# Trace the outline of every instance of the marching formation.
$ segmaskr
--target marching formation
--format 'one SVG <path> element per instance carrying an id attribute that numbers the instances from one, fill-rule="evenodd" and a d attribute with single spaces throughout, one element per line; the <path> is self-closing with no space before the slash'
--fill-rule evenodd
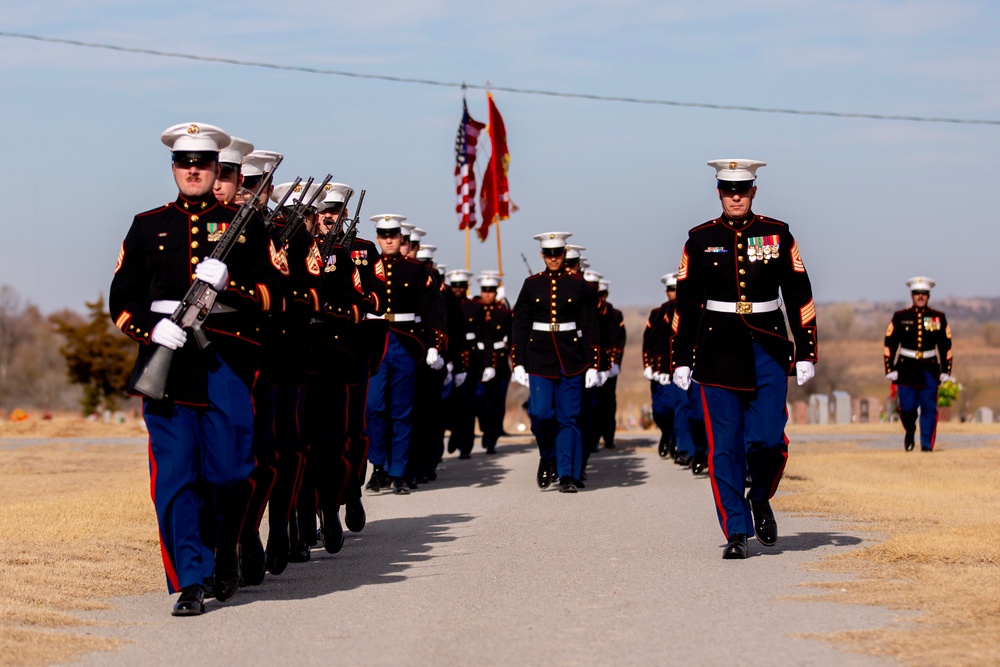
<path id="1" fill-rule="evenodd" d="M 317 542 L 334 554 L 344 545 L 344 529 L 362 531 L 367 521 L 361 492 L 405 494 L 435 479 L 445 451 L 471 458 L 477 418 L 486 454 L 494 454 L 503 429 L 507 390 L 512 376 L 526 386 L 531 369 L 532 406 L 549 381 L 566 372 L 580 392 L 570 410 L 549 387 L 550 410 L 532 409 L 532 428 L 541 443 L 539 485 L 570 493 L 583 486 L 585 458 L 603 440 L 614 447 L 615 414 L 614 385 L 624 347 L 624 317 L 607 302 L 607 285 L 598 274 L 581 275 L 579 253 L 571 268 L 551 265 L 564 292 L 557 298 L 545 279 L 545 311 L 514 321 L 498 272 L 443 271 L 423 231 L 395 212 L 373 216 L 375 240 L 361 238 L 358 227 L 365 193 L 331 179 L 274 183 L 274 174 L 284 157 L 204 123 L 185 123 L 168 128 L 160 139 L 171 149 L 177 200 L 135 216 L 119 253 L 108 304 L 117 327 L 140 345 L 129 391 L 143 397 L 143 414 L 149 433 L 151 492 L 156 510 L 168 591 L 181 593 L 172 611 L 177 616 L 201 615 L 207 595 L 227 601 L 241 585 L 256 585 L 295 562 L 305 562 Z M 568 366 L 556 368 L 544 357 L 557 346 Z M 268 522 L 266 546 L 259 530 L 266 514 Z M 474 278 L 480 293 L 470 298 L 469 287 Z M 568 234 L 551 234 L 561 248 Z M 587 371 L 586 391 L 579 375 Z"/>
<path id="2" fill-rule="evenodd" d="M 227 601 L 241 585 L 256 585 L 295 562 L 305 562 L 318 542 L 330 553 L 341 551 L 345 533 L 366 527 L 362 492 L 404 495 L 435 480 L 445 452 L 471 458 L 478 418 L 485 454 L 496 454 L 510 381 L 528 388 L 527 408 L 539 455 L 536 484 L 570 494 L 586 486 L 588 457 L 600 446 L 615 448 L 616 385 L 626 341 L 624 316 L 608 302 L 609 281 L 588 266 L 566 231 L 537 234 L 544 270 L 526 278 L 511 309 L 498 272 L 444 271 L 423 231 L 395 212 L 371 216 L 376 239 L 361 238 L 359 224 L 365 193 L 331 178 L 273 183 L 283 157 L 204 123 L 185 123 L 167 129 L 160 138 L 171 150 L 177 200 L 136 216 L 122 244 L 110 292 L 110 310 L 117 327 L 140 345 L 129 391 L 144 397 L 142 412 L 149 432 L 150 474 L 168 589 L 180 593 L 172 612 L 179 617 L 202 614 L 206 595 Z M 770 506 L 787 460 L 787 377 L 803 384 L 814 376 L 818 345 L 815 304 L 800 249 L 787 224 L 752 212 L 759 160 L 712 160 L 723 215 L 690 229 L 677 272 L 661 276 L 668 300 L 650 312 L 642 341 L 643 375 L 650 383 L 654 421 L 661 431 L 659 454 L 710 478 L 728 560 L 748 557 L 747 536 L 768 547 L 778 540 L 777 523 Z M 907 449 L 912 448 L 919 406 L 923 450 L 932 449 L 936 419 L 931 395 L 951 370 L 950 330 L 943 314 L 926 307 L 932 280 L 912 278 L 913 307 L 895 314 L 885 337 L 885 374 L 898 385 Z M 259 532 L 265 513 L 268 519 L 266 546 Z"/>

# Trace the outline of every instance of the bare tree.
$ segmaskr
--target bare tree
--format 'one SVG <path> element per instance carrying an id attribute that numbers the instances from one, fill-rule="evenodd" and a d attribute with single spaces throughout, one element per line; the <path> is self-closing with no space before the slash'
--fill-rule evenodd
<path id="1" fill-rule="evenodd" d="M 5 284 L 0 287 L 0 390 L 5 390 L 10 369 L 18 348 L 24 341 L 27 334 L 23 319 L 24 311 L 24 301 L 13 287 Z"/>

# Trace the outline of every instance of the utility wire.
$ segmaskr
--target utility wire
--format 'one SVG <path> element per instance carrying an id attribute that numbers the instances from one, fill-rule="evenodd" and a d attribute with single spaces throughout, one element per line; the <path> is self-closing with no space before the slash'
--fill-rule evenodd
<path id="1" fill-rule="evenodd" d="M 0 37 L 15 38 L 83 47 L 223 64 L 325 75 L 445 87 L 500 91 L 518 94 L 666 106 L 764 113 L 915 122 L 986 125 L 1000 125 L 1000 120 L 986 119 L 964 119 L 956 118 L 822 111 L 676 101 L 657 99 L 602 95 L 519 88 L 493 85 L 481 85 L 385 75 L 371 74 L 225 58 L 105 44 L 11 32 L 0 31 Z"/>

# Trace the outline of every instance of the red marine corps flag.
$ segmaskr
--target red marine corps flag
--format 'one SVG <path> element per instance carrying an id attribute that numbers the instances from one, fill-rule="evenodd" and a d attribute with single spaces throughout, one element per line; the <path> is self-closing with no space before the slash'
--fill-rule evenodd
<path id="1" fill-rule="evenodd" d="M 473 168 L 476 156 L 478 137 L 481 131 L 485 128 L 485 124 L 474 120 L 469 114 L 465 100 L 463 98 L 463 116 L 458 131 L 455 146 L 456 159 L 455 176 L 457 195 L 456 211 L 459 221 L 459 229 L 474 228 L 477 222 L 475 210 L 476 182 Z"/>
<path id="2" fill-rule="evenodd" d="M 490 225 L 509 218 L 511 212 L 518 209 L 510 201 L 507 173 L 509 159 L 504 122 L 494 102 L 491 94 L 487 93 L 488 98 L 489 118 L 488 124 L 492 150 L 490 159 L 483 180 L 480 197 L 480 205 L 483 221 L 477 232 L 483 242 L 487 238 Z"/>

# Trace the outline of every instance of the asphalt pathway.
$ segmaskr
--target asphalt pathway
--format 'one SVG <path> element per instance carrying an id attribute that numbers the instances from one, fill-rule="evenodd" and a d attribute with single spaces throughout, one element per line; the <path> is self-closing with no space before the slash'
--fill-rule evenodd
<path id="1" fill-rule="evenodd" d="M 477 449 L 470 461 L 447 457 L 438 480 L 404 497 L 384 493 L 364 498 L 369 521 L 362 534 L 349 534 L 343 550 L 334 556 L 316 548 L 309 563 L 291 564 L 281 576 L 267 576 L 262 586 L 242 588 L 229 603 L 208 602 L 205 616 L 173 619 L 169 613 L 174 598 L 163 593 L 115 598 L 111 610 L 81 614 L 98 625 L 73 630 L 125 639 L 128 643 L 113 652 L 90 654 L 75 664 L 96 665 L 474 665 L 892 665 L 888 659 L 857 655 L 806 635 L 881 627 L 904 617 L 890 610 L 801 599 L 816 591 L 803 585 L 837 578 L 806 567 L 825 556 L 857 548 L 863 539 L 822 518 L 778 515 L 780 539 L 769 549 L 752 540 L 750 560 L 722 561 L 723 538 L 716 519 L 709 481 L 659 458 L 649 437 L 634 437 L 593 455 L 586 489 L 575 495 L 538 490 L 533 479 L 538 456 L 528 438 L 503 439 L 497 457 Z"/>

